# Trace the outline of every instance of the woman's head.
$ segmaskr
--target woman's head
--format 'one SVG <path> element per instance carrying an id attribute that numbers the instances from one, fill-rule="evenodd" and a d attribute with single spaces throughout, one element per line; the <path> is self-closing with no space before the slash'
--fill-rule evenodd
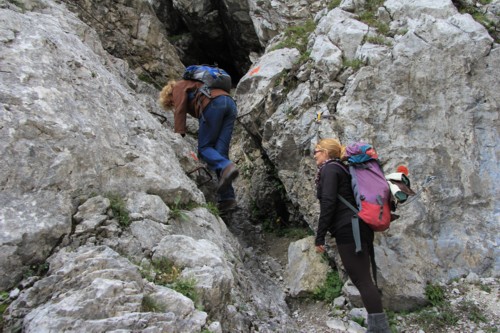
<path id="1" fill-rule="evenodd" d="M 177 82 L 173 80 L 171 80 L 165 85 L 160 93 L 159 98 L 160 105 L 166 110 L 173 106 L 173 98 L 172 94 L 173 90 L 174 87 Z"/>
<path id="2" fill-rule="evenodd" d="M 328 139 L 323 139 L 318 142 L 315 148 L 314 155 L 315 160 L 318 165 L 329 159 L 341 159 L 345 152 L 345 147 L 343 147 L 337 139 L 327 138 Z"/>

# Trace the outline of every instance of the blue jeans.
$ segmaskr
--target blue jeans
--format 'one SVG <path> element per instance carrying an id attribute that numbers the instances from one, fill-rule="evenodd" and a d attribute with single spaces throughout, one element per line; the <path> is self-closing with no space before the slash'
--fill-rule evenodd
<path id="1" fill-rule="evenodd" d="M 237 114 L 237 108 L 233 98 L 223 95 L 217 97 L 209 103 L 203 112 L 199 120 L 198 147 L 199 156 L 208 164 L 209 169 L 214 170 L 219 178 L 223 169 L 227 167 L 231 162 L 228 157 L 229 153 L 229 148 L 235 121 Z M 218 201 L 222 201 L 226 200 L 235 199 L 234 189 L 231 184 L 226 192 L 218 194 Z"/>

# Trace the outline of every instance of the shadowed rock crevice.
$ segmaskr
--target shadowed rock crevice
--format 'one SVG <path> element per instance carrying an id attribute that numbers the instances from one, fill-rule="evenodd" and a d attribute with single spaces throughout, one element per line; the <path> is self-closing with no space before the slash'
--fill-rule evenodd
<path id="1" fill-rule="evenodd" d="M 227 71 L 232 77 L 235 86 L 251 65 L 249 54 L 253 52 L 260 52 L 264 49 L 260 44 L 251 20 L 247 2 L 233 2 L 221 0 L 215 0 L 195 3 L 191 2 L 173 1 L 169 0 L 159 2 L 155 10 L 158 17 L 165 26 L 169 41 L 178 49 L 181 60 L 185 66 L 193 64 L 216 64 Z"/>

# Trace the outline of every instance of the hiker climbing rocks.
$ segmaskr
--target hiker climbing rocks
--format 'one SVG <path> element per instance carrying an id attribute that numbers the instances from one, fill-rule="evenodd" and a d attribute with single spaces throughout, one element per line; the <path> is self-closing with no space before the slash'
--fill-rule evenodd
<path id="1" fill-rule="evenodd" d="M 320 204 L 320 213 L 315 242 L 317 253 L 325 253 L 325 238 L 328 231 L 335 239 L 340 257 L 349 277 L 360 293 L 364 305 L 368 313 L 368 332 L 391 333 L 387 319 L 383 310 L 381 296 L 377 287 L 372 279 L 370 272 L 370 251 L 373 247 L 374 231 L 363 221 L 359 219 L 359 225 L 362 251 L 357 253 L 351 220 L 353 216 L 353 211 L 338 198 L 338 193 L 352 205 L 357 206 L 351 186 L 351 180 L 348 172 L 340 165 L 342 156 L 344 156 L 345 149 L 337 139 L 323 139 L 315 146 L 314 155 L 318 169 L 316 178 L 317 194 Z"/>
<path id="2" fill-rule="evenodd" d="M 209 97 L 200 90 L 207 87 L 203 82 L 183 79 L 176 81 L 170 81 L 162 90 L 160 94 L 160 104 L 166 110 L 174 106 L 174 131 L 184 136 L 186 132 L 186 118 L 188 113 L 199 120 L 198 147 L 198 153 L 201 159 L 207 163 L 209 168 L 215 171 L 219 180 L 217 190 L 218 209 L 222 212 L 230 210 L 236 207 L 235 193 L 232 183 L 239 173 L 234 163 L 229 160 L 229 148 L 237 113 L 237 106 L 226 90 L 214 88 L 209 90 Z"/>

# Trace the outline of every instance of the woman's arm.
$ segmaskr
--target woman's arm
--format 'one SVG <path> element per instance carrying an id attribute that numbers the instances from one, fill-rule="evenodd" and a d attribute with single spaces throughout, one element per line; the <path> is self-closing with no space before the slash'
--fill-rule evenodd
<path id="1" fill-rule="evenodd" d="M 338 180 L 339 175 L 336 171 L 332 164 L 326 166 L 321 170 L 320 185 L 320 213 L 315 243 L 316 246 L 324 245 L 325 241 L 326 233 L 335 222 L 335 216 L 339 178 Z"/>

